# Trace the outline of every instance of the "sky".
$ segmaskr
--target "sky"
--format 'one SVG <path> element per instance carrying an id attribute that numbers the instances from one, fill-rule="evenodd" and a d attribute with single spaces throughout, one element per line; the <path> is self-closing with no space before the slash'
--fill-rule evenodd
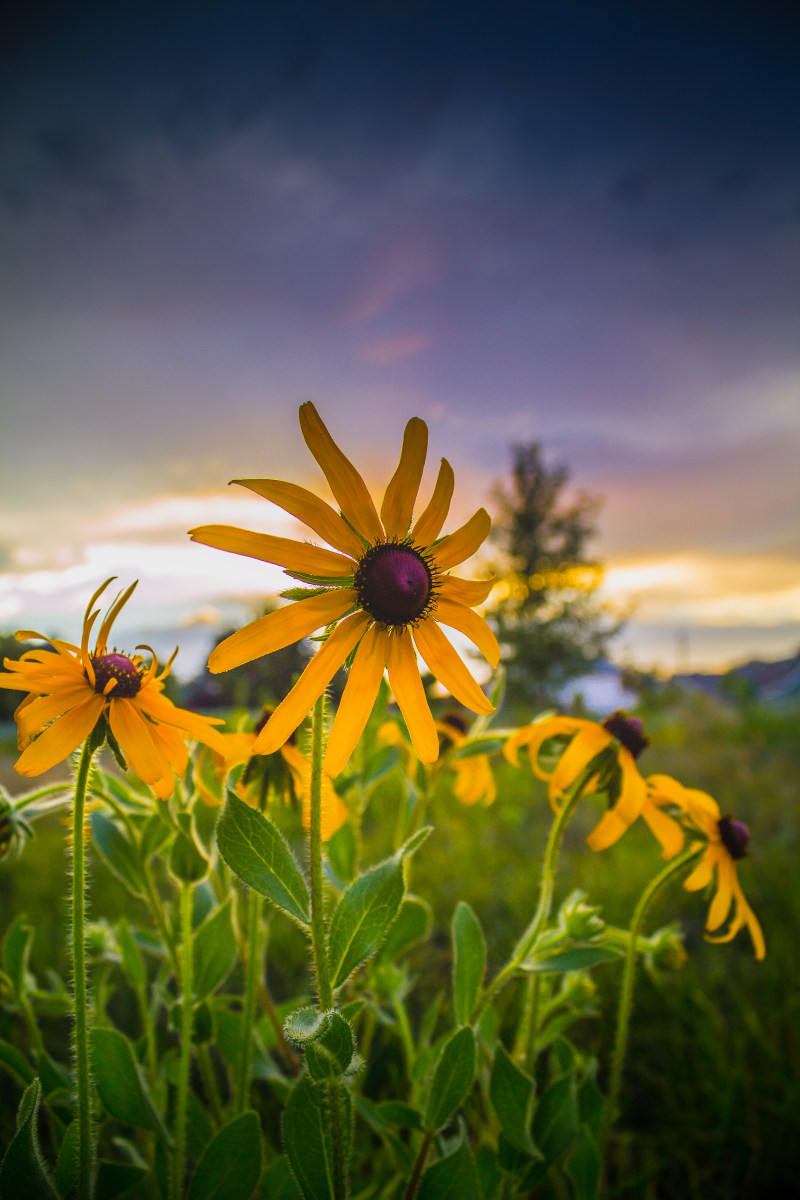
<path id="1" fill-rule="evenodd" d="M 295 537 L 303 533 L 284 513 L 227 481 L 254 476 L 288 478 L 327 495 L 298 429 L 297 407 L 312 399 L 335 437 L 379 494 L 395 467 L 405 421 L 417 414 L 431 427 L 426 497 L 442 455 L 457 473 L 453 520 L 464 519 L 509 475 L 511 443 L 539 440 L 551 462 L 567 462 L 574 486 L 603 498 L 593 552 L 607 567 L 602 596 L 629 619 L 613 650 L 616 660 L 659 669 L 720 669 L 752 657 L 780 658 L 800 648 L 800 97 L 797 16 L 776 0 L 747 3 L 612 0 L 311 3 L 305 2 L 89 3 L 18 5 L 0 48 L 0 254 L 0 437 L 0 628 L 35 627 L 75 638 L 86 599 L 106 576 L 141 580 L 125 619 L 145 641 L 181 628 L 191 668 L 214 620 L 237 620 L 282 584 L 280 571 L 188 542 L 191 525 L 220 522 Z"/>

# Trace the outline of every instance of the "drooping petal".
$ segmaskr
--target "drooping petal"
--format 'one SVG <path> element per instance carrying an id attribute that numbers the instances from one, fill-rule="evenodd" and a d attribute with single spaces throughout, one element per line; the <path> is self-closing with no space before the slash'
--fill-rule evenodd
<path id="1" fill-rule="evenodd" d="M 406 425 L 399 465 L 386 489 L 382 503 L 380 516 L 387 538 L 404 538 L 408 530 L 424 467 L 428 441 L 428 429 L 424 421 L 414 416 Z"/>
<path id="2" fill-rule="evenodd" d="M 346 520 L 365 538 L 372 543 L 382 540 L 383 530 L 370 494 L 360 474 L 335 443 L 312 403 L 307 402 L 300 406 L 299 415 L 301 431 L 309 449 L 321 468 Z"/>
<path id="3" fill-rule="evenodd" d="M 354 605 L 356 593 L 349 589 L 333 589 L 286 606 L 256 620 L 230 636 L 213 650 L 209 658 L 208 667 L 213 674 L 226 671 L 289 645 L 343 616 Z"/>
<path id="4" fill-rule="evenodd" d="M 330 733 L 325 760 L 325 769 L 329 775 L 335 777 L 343 770 L 361 735 L 371 712 L 386 665 L 389 650 L 390 634 L 382 627 L 374 624 L 364 635 L 356 653 L 345 689 Z"/>
<path id="5" fill-rule="evenodd" d="M 202 716 L 176 706 L 154 686 L 142 688 L 140 692 L 131 702 L 140 710 L 159 724 L 182 732 L 184 742 L 186 735 L 209 746 L 209 747 L 224 758 L 229 749 L 228 736 L 218 731 L 214 726 L 224 724 L 222 719 Z"/>
<path id="6" fill-rule="evenodd" d="M 496 576 L 492 575 L 489 580 L 466 580 L 450 575 L 446 575 L 439 580 L 439 597 L 460 603 L 472 607 L 482 604 L 489 596 L 496 580 Z"/>
<path id="7" fill-rule="evenodd" d="M 358 559 L 365 549 L 358 537 L 332 507 L 308 490 L 296 484 L 272 479 L 243 479 L 232 481 L 245 487 L 282 508 L 305 524 L 333 547 Z"/>
<path id="8" fill-rule="evenodd" d="M 682 849 L 684 841 L 684 833 L 680 825 L 671 817 L 655 805 L 649 799 L 645 801 L 641 814 L 653 834 L 661 845 L 663 857 L 668 860 L 676 856 Z"/>
<path id="9" fill-rule="evenodd" d="M 188 764 L 189 754 L 185 735 L 177 728 L 162 724 L 149 724 L 149 730 L 159 752 L 162 758 L 168 762 L 174 773 L 180 776 L 184 773 Z"/>
<path id="10" fill-rule="evenodd" d="M 599 725 L 587 721 L 564 750 L 552 772 L 550 779 L 550 788 L 553 800 L 559 798 L 566 792 L 594 758 L 612 743 L 612 736 Z"/>
<path id="11" fill-rule="evenodd" d="M 706 927 L 710 932 L 719 928 L 725 921 L 729 913 L 733 900 L 736 877 L 736 867 L 734 861 L 726 854 L 722 854 L 718 857 L 717 866 L 716 889 L 707 917 Z"/>
<path id="12" fill-rule="evenodd" d="M 26 777 L 38 775 L 62 761 L 85 740 L 92 731 L 106 704 L 100 695 L 92 693 L 85 701 L 62 716 L 41 733 L 37 739 L 23 752 L 15 765 L 15 770 Z"/>
<path id="13" fill-rule="evenodd" d="M 402 714 L 417 757 L 423 763 L 435 762 L 439 754 L 439 739 L 422 683 L 410 633 L 407 628 L 394 630 L 390 638 L 387 664 L 390 687 Z"/>
<path id="14" fill-rule="evenodd" d="M 745 924 L 748 928 L 753 943 L 756 959 L 760 961 L 765 957 L 766 951 L 765 941 L 762 929 L 756 916 L 745 897 L 737 876 L 735 863 L 731 862 L 733 873 L 731 884 L 734 903 L 734 917 L 726 933 L 716 937 L 706 935 L 706 940 L 713 943 L 730 941 Z M 710 917 L 707 928 L 711 928 Z"/>
<path id="15" fill-rule="evenodd" d="M 492 667 L 496 667 L 500 659 L 500 648 L 496 638 L 486 621 L 471 609 L 460 603 L 448 600 L 439 595 L 435 611 L 436 620 L 443 624 L 456 629 L 470 639 L 481 652 Z"/>
<path id="16" fill-rule="evenodd" d="M 488 755 L 475 755 L 461 760 L 455 760 L 451 764 L 457 776 L 454 788 L 454 794 L 460 803 L 467 805 L 482 803 L 487 806 L 493 803 L 497 794 L 497 790 Z"/>
<path id="17" fill-rule="evenodd" d="M 414 641 L 425 663 L 434 675 L 462 705 L 477 713 L 487 714 L 494 711 L 494 707 L 482 691 L 452 646 L 434 620 L 429 618 L 417 624 L 413 633 Z"/>
<path id="18" fill-rule="evenodd" d="M 59 690 L 56 694 L 37 698 L 20 710 L 16 718 L 18 730 L 18 745 L 20 749 L 25 749 L 34 736 L 54 719 L 70 711 L 91 696 L 93 692 L 85 681 L 84 686 Z"/>
<path id="19" fill-rule="evenodd" d="M 206 525 L 189 531 L 193 541 L 215 548 L 243 555 L 280 566 L 291 572 L 305 575 L 331 577 L 347 577 L 353 574 L 355 564 L 352 559 L 326 549 L 284 538 L 248 531 L 225 525 Z"/>
<path id="20" fill-rule="evenodd" d="M 437 569 L 442 571 L 458 565 L 471 557 L 484 542 L 491 529 L 491 520 L 485 509 L 481 508 L 460 528 L 444 538 L 434 548 L 433 553 Z"/>
<path id="21" fill-rule="evenodd" d="M 276 708 L 254 743 L 253 753 L 270 754 L 280 749 L 307 715 L 333 676 L 356 645 L 370 621 L 369 614 L 358 612 L 342 620 L 305 669 L 296 684 Z"/>
<path id="22" fill-rule="evenodd" d="M 571 736 L 586 724 L 578 718 L 562 717 L 549 717 L 520 728 L 507 739 L 504 746 L 504 755 L 512 765 L 518 766 L 518 751 L 523 746 L 527 746 L 534 772 L 540 779 L 549 780 L 551 772 L 542 772 L 537 766 L 537 759 L 540 748 L 544 742 L 554 737 L 565 734 Z"/>
<path id="23" fill-rule="evenodd" d="M 156 745 L 151 732 L 151 725 L 128 699 L 112 699 L 109 706 L 109 724 L 133 772 L 144 782 L 151 785 L 160 780 L 165 774 L 169 765 Z"/>
<path id="24" fill-rule="evenodd" d="M 685 881 L 683 885 L 686 890 L 693 891 L 701 890 L 709 884 L 713 876 L 714 868 L 717 864 L 719 856 L 715 846 L 710 843 L 706 848 L 701 860 Z"/>
<path id="25" fill-rule="evenodd" d="M 411 535 L 412 544 L 426 549 L 436 540 L 447 517 L 454 490 L 454 473 L 448 461 L 442 458 L 440 467 L 433 493 L 430 502 L 414 526 Z"/>
<path id="26" fill-rule="evenodd" d="M 647 791 L 644 779 L 640 776 L 630 753 L 624 747 L 618 750 L 618 760 L 622 769 L 620 794 L 615 804 L 603 817 L 587 840 L 591 849 L 596 850 L 604 848 L 626 831 L 643 812 L 647 799 Z"/>

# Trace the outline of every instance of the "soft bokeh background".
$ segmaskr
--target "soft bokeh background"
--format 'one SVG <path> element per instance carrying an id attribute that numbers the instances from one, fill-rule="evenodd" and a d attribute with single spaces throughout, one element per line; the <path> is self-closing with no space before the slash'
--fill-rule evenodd
<path id="1" fill-rule="evenodd" d="M 800 644 L 798 242 L 800 203 L 796 21 L 781 2 L 533 2 L 195 3 L 39 4 L 16 7 L 3 36 L 4 133 L 0 162 L 3 416 L 0 627 L 32 626 L 75 636 L 78 615 L 101 578 L 142 579 L 127 619 L 138 640 L 170 639 L 182 625 L 184 673 L 200 664 L 212 621 L 236 616 L 279 584 L 279 572 L 189 543 L 184 531 L 196 523 L 225 522 L 293 536 L 300 531 L 269 505 L 225 485 L 234 477 L 276 476 L 319 487 L 321 478 L 298 435 L 297 406 L 312 398 L 347 451 L 378 489 L 393 471 L 404 422 L 416 413 L 431 425 L 431 462 L 446 454 L 457 470 L 456 518 L 466 516 L 508 471 L 510 442 L 535 438 L 571 466 L 575 483 L 605 497 L 596 552 L 607 562 L 605 595 L 632 615 L 616 654 L 643 667 L 719 669 L 750 656 L 788 656 Z"/>

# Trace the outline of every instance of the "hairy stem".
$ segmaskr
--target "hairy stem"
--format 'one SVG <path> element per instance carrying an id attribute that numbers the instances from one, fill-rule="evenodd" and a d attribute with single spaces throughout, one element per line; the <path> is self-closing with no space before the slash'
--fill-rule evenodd
<path id="1" fill-rule="evenodd" d="M 86 915 L 85 806 L 87 785 L 94 749 L 92 735 L 83 746 L 76 778 L 73 809 L 71 935 L 74 1015 L 73 1036 L 77 1106 L 78 1152 L 77 1188 L 79 1196 L 90 1200 L 93 1193 L 94 1141 L 91 1114 L 91 1086 L 89 1052 L 89 1004 L 86 973 L 85 927 Z"/>
<path id="2" fill-rule="evenodd" d="M 181 974 L 180 1053 L 178 1067 L 178 1077 L 175 1128 L 175 1143 L 171 1189 L 171 1200 L 180 1200 L 185 1170 L 189 1078 L 192 1048 L 193 1003 L 193 945 L 192 926 L 193 884 L 184 881 L 181 888 L 180 903 L 181 937 Z"/>
<path id="3" fill-rule="evenodd" d="M 252 888 L 248 897 L 246 971 L 240 1053 L 236 1076 L 234 1111 L 237 1115 L 244 1111 L 249 1095 L 252 1054 L 252 1036 L 256 1004 L 256 998 L 261 970 L 261 896 Z"/>

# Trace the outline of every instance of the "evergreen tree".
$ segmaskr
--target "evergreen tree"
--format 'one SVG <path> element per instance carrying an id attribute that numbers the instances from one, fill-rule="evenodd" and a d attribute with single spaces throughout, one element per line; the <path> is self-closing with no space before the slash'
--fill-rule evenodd
<path id="1" fill-rule="evenodd" d="M 596 533 L 595 522 L 601 501 L 583 491 L 571 498 L 567 490 L 571 472 L 565 464 L 547 465 L 539 442 L 512 445 L 512 476 L 509 490 L 497 484 L 493 492 L 499 515 L 493 526 L 492 541 L 499 554 L 493 566 L 500 580 L 493 595 L 494 612 L 488 615 L 503 648 L 507 677 L 507 693 L 510 703 L 539 706 L 553 702 L 564 683 L 587 672 L 605 653 L 610 638 L 620 629 L 611 619 L 596 595 L 603 574 L 601 565 L 589 554 L 588 545 Z"/>

